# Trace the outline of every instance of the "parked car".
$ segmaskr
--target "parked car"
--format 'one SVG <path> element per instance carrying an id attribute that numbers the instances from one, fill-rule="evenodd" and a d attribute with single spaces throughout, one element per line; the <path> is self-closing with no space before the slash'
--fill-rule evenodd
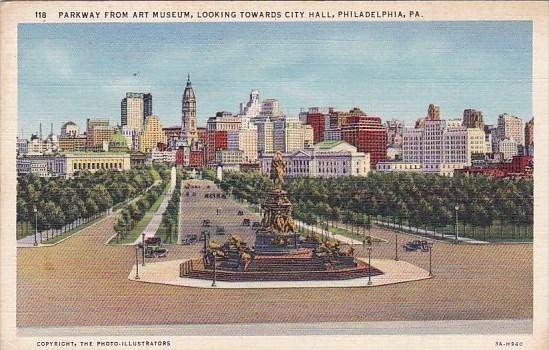
<path id="1" fill-rule="evenodd" d="M 184 239 L 183 238 L 182 244 L 186 245 L 190 245 L 196 243 L 198 240 L 198 236 L 195 234 L 187 234 Z"/>
<path id="2" fill-rule="evenodd" d="M 202 226 L 207 227 L 211 226 L 211 223 L 209 219 L 204 219 L 206 220 L 203 220 Z"/>
<path id="3" fill-rule="evenodd" d="M 261 223 L 257 221 L 255 221 L 254 223 L 253 221 L 252 228 L 257 228 L 261 227 Z"/>
<path id="4" fill-rule="evenodd" d="M 237 213 L 238 216 L 240 216 L 244 215 L 244 212 L 241 210 L 240 209 Z"/>
<path id="5" fill-rule="evenodd" d="M 168 251 L 166 248 L 162 248 L 158 246 L 149 246 L 145 248 L 145 257 L 148 258 L 159 258 L 166 257 L 168 253 Z"/>
<path id="6" fill-rule="evenodd" d="M 248 218 L 244 219 L 243 218 L 242 225 L 243 226 L 250 226 L 250 219 L 246 219 Z"/>
<path id="7" fill-rule="evenodd" d="M 406 251 L 422 251 L 424 252 L 429 251 L 429 248 L 426 241 L 417 240 L 413 240 L 408 242 L 403 246 Z"/>
<path id="8" fill-rule="evenodd" d="M 225 230 L 224 226 L 217 226 L 216 231 L 216 235 L 225 235 Z"/>
<path id="9" fill-rule="evenodd" d="M 154 237 L 149 237 L 145 239 L 144 243 L 146 244 L 144 245 L 160 245 L 161 243 L 161 238 L 156 236 L 152 236 Z"/>

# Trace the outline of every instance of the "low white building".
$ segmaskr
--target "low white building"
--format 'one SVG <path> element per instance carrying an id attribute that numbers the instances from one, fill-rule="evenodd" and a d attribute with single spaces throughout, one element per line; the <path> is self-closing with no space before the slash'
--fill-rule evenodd
<path id="1" fill-rule="evenodd" d="M 31 174 L 41 177 L 49 177 L 66 176 L 67 169 L 66 168 L 66 162 L 64 157 L 59 155 L 29 155 L 29 156 L 17 158 L 16 164 L 16 168 L 18 175 Z"/>
<path id="2" fill-rule="evenodd" d="M 356 147 L 349 144 L 343 141 L 325 141 L 311 147 L 291 152 L 284 153 L 283 156 L 286 167 L 285 176 L 290 177 L 299 177 L 303 176 L 312 177 L 322 177 L 327 178 L 332 177 L 355 176 L 366 176 L 370 169 L 370 159 L 369 154 L 357 151 Z M 270 154 L 264 154 L 259 160 L 260 171 L 269 175 L 274 154 Z"/>
<path id="3" fill-rule="evenodd" d="M 497 145 L 497 151 L 503 155 L 503 159 L 508 160 L 513 158 L 511 157 L 518 155 L 518 145 L 516 141 L 512 138 L 506 138 L 504 139 L 499 141 Z"/>
<path id="4" fill-rule="evenodd" d="M 149 153 L 147 153 L 147 163 L 150 164 L 153 162 L 158 162 L 175 163 L 176 161 L 176 155 L 177 151 L 175 150 L 168 150 L 164 151 L 154 150 Z"/>
<path id="5" fill-rule="evenodd" d="M 376 171 L 381 173 L 398 172 L 422 172 L 422 164 L 418 163 L 400 162 L 395 161 L 391 162 L 378 162 L 376 165 Z"/>
<path id="6" fill-rule="evenodd" d="M 218 150 L 216 153 L 216 163 L 223 166 L 224 168 L 229 165 L 241 164 L 246 162 L 246 156 L 242 150 Z"/>

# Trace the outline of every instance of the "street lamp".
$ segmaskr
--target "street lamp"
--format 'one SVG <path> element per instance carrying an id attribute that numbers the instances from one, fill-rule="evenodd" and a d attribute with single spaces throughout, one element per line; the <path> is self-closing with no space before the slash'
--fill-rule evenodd
<path id="1" fill-rule="evenodd" d="M 398 230 L 397 232 L 395 227 L 394 230 L 395 228 L 395 261 L 399 261 L 398 252 Z"/>
<path id="2" fill-rule="evenodd" d="M 37 240 L 37 210 L 36 206 L 34 206 L 35 220 L 35 224 L 34 241 L 34 246 L 36 246 L 38 245 Z"/>
<path id="3" fill-rule="evenodd" d="M 145 266 L 145 234 L 143 231 L 142 236 L 142 266 Z"/>
<path id="4" fill-rule="evenodd" d="M 217 253 L 213 252 L 213 276 L 212 287 L 216 287 L 216 254 Z"/>
<path id="5" fill-rule="evenodd" d="M 432 271 L 432 251 L 433 243 L 434 242 L 430 241 L 427 243 L 429 250 L 429 276 L 431 277 L 433 276 Z"/>
<path id="6" fill-rule="evenodd" d="M 457 205 L 454 207 L 455 211 L 455 243 L 458 243 L 458 214 L 459 206 Z"/>
<path id="7" fill-rule="evenodd" d="M 135 280 L 139 280 L 140 279 L 138 271 L 139 269 L 139 263 L 138 254 L 139 248 L 136 244 L 135 249 L 135 253 L 136 271 Z"/>
<path id="8" fill-rule="evenodd" d="M 367 248 L 368 254 L 368 280 L 367 284 L 368 286 L 372 285 L 371 276 L 371 258 L 372 246 L 370 243 Z"/>

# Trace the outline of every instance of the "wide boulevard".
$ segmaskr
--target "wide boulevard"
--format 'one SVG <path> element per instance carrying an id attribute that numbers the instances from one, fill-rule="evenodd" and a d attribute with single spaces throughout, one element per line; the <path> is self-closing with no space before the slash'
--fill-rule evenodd
<path id="1" fill-rule="evenodd" d="M 55 246 L 34 248 L 17 248 L 17 327 L 103 326 L 254 323 L 401 321 L 532 319 L 533 260 L 532 244 L 492 244 L 476 245 L 435 243 L 432 254 L 434 279 L 369 288 L 233 289 L 229 290 L 192 288 L 135 282 L 127 279 L 135 260 L 135 248 L 127 245 L 106 245 L 106 241 L 114 234 L 113 225 L 115 213 Z M 203 194 L 218 191 L 212 182 L 205 180 L 188 180 L 184 184 L 200 185 L 200 189 L 182 190 L 182 212 L 183 218 L 180 236 L 200 232 L 203 219 L 211 219 L 214 240 L 216 225 L 224 225 L 228 234 L 239 234 L 253 246 L 253 231 L 239 225 L 243 218 L 258 219 L 238 203 L 229 199 L 206 199 Z M 395 233 L 375 227 L 371 234 L 384 239 L 389 243 L 375 243 L 372 257 L 390 259 L 395 255 Z M 193 245 L 170 245 L 168 260 L 200 256 L 201 242 Z M 429 253 L 404 252 L 399 248 L 399 257 L 425 269 L 429 268 Z M 399 247 L 413 237 L 399 233 Z M 356 249 L 357 256 L 365 256 L 366 252 L 360 244 Z M 244 210 L 244 216 L 236 216 L 238 210 Z"/>

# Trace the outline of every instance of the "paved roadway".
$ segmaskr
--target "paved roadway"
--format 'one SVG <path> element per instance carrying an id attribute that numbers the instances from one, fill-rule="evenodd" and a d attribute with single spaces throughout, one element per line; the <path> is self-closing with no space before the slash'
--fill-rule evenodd
<path id="1" fill-rule="evenodd" d="M 433 279 L 374 288 L 223 290 L 201 289 L 132 282 L 127 278 L 135 259 L 135 251 L 133 246 L 108 246 L 103 243 L 113 234 L 112 226 L 115 218 L 111 215 L 99 223 L 82 231 L 56 246 L 35 248 L 18 248 L 17 287 L 17 323 L 18 327 L 108 326 L 190 324 L 204 324 L 314 322 L 417 321 L 505 319 L 531 319 L 533 279 L 532 264 L 532 244 L 482 245 L 457 245 L 437 243 L 433 249 Z M 213 224 L 223 223 L 230 233 L 240 233 L 244 239 L 251 239 L 252 231 L 238 226 L 242 218 L 234 215 L 240 206 L 227 199 L 206 199 L 199 195 L 187 197 L 182 189 L 183 231 L 199 232 L 202 219 L 209 218 Z M 394 233 L 383 229 L 372 229 L 372 235 L 385 239 L 390 243 L 374 243 L 373 257 L 390 258 L 394 256 Z M 171 246 L 169 259 L 180 259 L 199 255 L 201 244 L 190 246 Z M 400 258 L 424 268 L 428 269 L 428 253 L 404 253 L 399 250 Z M 399 245 L 411 238 L 401 234 Z M 360 257 L 367 254 L 360 248 L 355 251 Z M 222 209 L 221 215 L 214 214 L 217 207 Z M 213 182 L 200 181 L 201 185 L 208 183 L 213 188 Z"/>

